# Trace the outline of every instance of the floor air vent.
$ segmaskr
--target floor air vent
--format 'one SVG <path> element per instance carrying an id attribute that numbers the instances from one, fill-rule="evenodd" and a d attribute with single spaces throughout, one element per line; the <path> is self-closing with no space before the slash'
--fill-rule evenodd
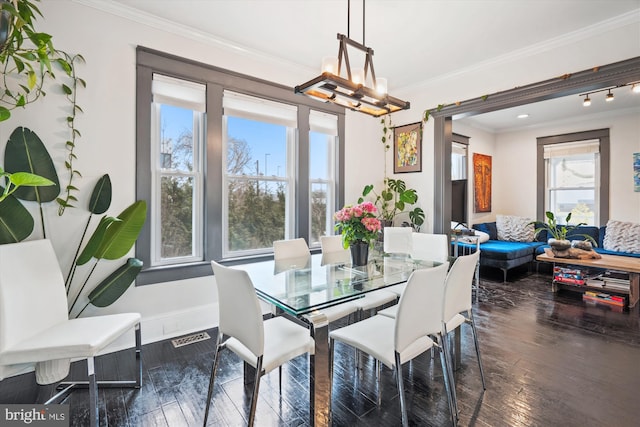
<path id="1" fill-rule="evenodd" d="M 171 341 L 175 349 L 176 348 L 180 347 L 205 340 L 210 339 L 210 337 L 207 332 L 201 332 L 190 335 L 174 339 Z"/>

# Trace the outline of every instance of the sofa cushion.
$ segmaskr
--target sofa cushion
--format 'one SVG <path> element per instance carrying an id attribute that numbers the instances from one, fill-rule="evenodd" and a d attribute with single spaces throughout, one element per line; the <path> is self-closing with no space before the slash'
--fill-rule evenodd
<path id="1" fill-rule="evenodd" d="M 489 258 L 499 260 L 509 260 L 528 256 L 532 258 L 535 248 L 540 245 L 540 243 L 526 242 L 508 242 L 497 240 L 490 240 L 480 245 L 481 257 Z"/>
<path id="2" fill-rule="evenodd" d="M 597 244 L 599 240 L 599 234 L 600 232 L 599 227 L 593 226 L 580 226 L 567 233 L 567 240 L 588 240 L 583 236 L 587 235 L 591 237 Z"/>
<path id="3" fill-rule="evenodd" d="M 640 254 L 640 224 L 636 223 L 612 220 L 608 220 L 607 227 L 605 238 L 604 236 L 603 248 L 607 250 Z"/>
<path id="4" fill-rule="evenodd" d="M 489 240 L 498 240 L 496 224 L 495 222 L 488 222 L 486 223 L 482 223 L 473 225 L 473 228 L 488 234 L 489 236 Z"/>
<path id="5" fill-rule="evenodd" d="M 517 242 L 532 242 L 534 239 L 534 226 L 531 219 L 517 216 L 501 215 L 496 215 L 496 223 L 498 238 L 498 240 Z"/>
<path id="6" fill-rule="evenodd" d="M 598 247 L 593 249 L 600 254 L 622 256 L 632 257 L 636 258 L 640 258 L 640 253 L 632 253 L 628 252 L 612 251 Z"/>

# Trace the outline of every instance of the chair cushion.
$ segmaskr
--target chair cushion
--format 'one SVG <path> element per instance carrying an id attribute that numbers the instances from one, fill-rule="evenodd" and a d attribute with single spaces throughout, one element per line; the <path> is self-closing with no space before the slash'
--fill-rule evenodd
<path id="1" fill-rule="evenodd" d="M 391 369 L 395 366 L 394 336 L 395 324 L 395 319 L 384 316 L 377 315 L 367 319 L 333 331 L 330 334 L 330 338 L 347 344 L 369 354 Z M 433 341 L 424 335 L 408 346 L 400 355 L 401 364 L 408 361 L 428 350 L 433 346 Z"/>
<path id="2" fill-rule="evenodd" d="M 11 364 L 36 362 L 59 359 L 94 356 L 117 338 L 140 322 L 140 313 L 123 313 L 117 314 L 73 319 L 59 323 L 42 332 L 21 341 L 0 353 L 0 364 Z"/>
<path id="3" fill-rule="evenodd" d="M 267 373 L 288 361 L 300 355 L 307 353 L 314 354 L 315 347 L 315 343 L 308 329 L 280 316 L 264 320 L 264 337 L 263 372 Z M 251 366 L 256 367 L 257 361 L 257 357 L 235 338 L 229 338 L 226 342 L 227 347 L 235 353 Z"/>

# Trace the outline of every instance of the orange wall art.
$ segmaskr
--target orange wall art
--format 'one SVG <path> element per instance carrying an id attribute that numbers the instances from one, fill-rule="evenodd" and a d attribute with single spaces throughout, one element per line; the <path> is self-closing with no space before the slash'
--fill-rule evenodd
<path id="1" fill-rule="evenodd" d="M 483 212 L 491 212 L 492 173 L 492 160 L 491 156 L 477 153 L 473 153 L 473 160 L 474 186 L 474 212 L 478 213 Z"/>

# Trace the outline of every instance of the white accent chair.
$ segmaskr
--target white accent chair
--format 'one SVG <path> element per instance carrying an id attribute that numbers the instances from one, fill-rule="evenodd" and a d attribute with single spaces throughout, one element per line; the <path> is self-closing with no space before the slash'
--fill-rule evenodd
<path id="1" fill-rule="evenodd" d="M 246 271 L 225 267 L 212 260 L 211 264 L 216 280 L 220 311 L 217 341 L 209 385 L 203 425 L 206 426 L 214 385 L 214 381 L 221 349 L 227 348 L 235 353 L 247 363 L 255 368 L 254 390 L 252 395 L 248 425 L 252 427 L 254 420 L 259 388 L 260 378 L 267 373 L 300 355 L 307 353 L 314 355 L 315 343 L 309 330 L 281 316 L 263 320 L 262 314 L 254 286 Z"/>
<path id="2" fill-rule="evenodd" d="M 36 381 L 39 385 L 55 384 L 68 375 L 69 360 L 73 358 L 87 358 L 88 381 L 63 383 L 57 386 L 65 388 L 49 400 L 45 404 L 56 402 L 68 395 L 74 388 L 89 388 L 90 426 L 97 426 L 99 422 L 98 401 L 98 386 L 116 386 L 141 388 L 141 346 L 140 323 L 141 317 L 139 313 L 127 313 L 72 319 L 68 319 L 68 305 L 63 276 L 50 240 L 45 239 L 0 245 L 0 380 L 14 365 L 35 363 Z M 98 353 L 126 332 L 135 328 L 137 372 L 135 381 L 96 381 L 93 359 Z M 53 373 L 49 369 L 55 365 L 64 367 Z"/>
<path id="3" fill-rule="evenodd" d="M 304 238 L 297 238 L 295 239 L 278 240 L 273 242 L 274 260 L 278 260 L 292 258 L 299 258 L 305 256 L 310 256 L 310 250 Z"/>
<path id="4" fill-rule="evenodd" d="M 477 265 L 479 261 L 480 251 L 474 253 L 456 258 L 447 276 L 444 296 L 442 326 L 442 345 L 448 354 L 447 359 L 451 364 L 453 360 L 451 352 L 450 333 L 465 323 L 470 324 L 473 337 L 482 383 L 484 391 L 486 386 L 476 328 L 472 310 L 472 286 Z M 454 403 L 457 412 L 457 401 L 453 373 L 450 368 L 450 381 Z"/>
<path id="5" fill-rule="evenodd" d="M 400 399 L 403 426 L 409 426 L 403 384 L 402 364 L 433 348 L 443 350 L 430 336 L 439 333 L 441 329 L 442 305 L 435 304 L 426 310 L 424 301 L 442 301 L 448 263 L 437 267 L 414 271 L 410 277 L 405 292 L 400 299 L 397 319 L 378 315 L 330 332 L 330 366 L 333 367 L 335 341 L 339 341 L 371 355 L 389 368 L 394 370 Z M 457 422 L 449 380 L 452 376 L 447 372 L 450 365 L 445 359 L 446 353 L 439 351 L 451 417 L 453 425 Z M 378 386 L 378 402 L 380 399 L 380 390 Z"/>

